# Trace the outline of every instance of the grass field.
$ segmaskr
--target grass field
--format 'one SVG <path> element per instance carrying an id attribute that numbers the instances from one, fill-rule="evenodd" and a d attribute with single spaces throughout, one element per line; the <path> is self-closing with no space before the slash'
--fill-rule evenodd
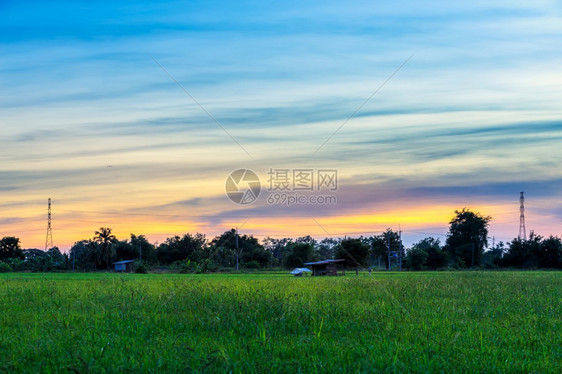
<path id="1" fill-rule="evenodd" d="M 239 275 L 109 274 L 0 274 L 0 371 L 5 372 L 226 372 L 414 372 L 560 372 L 562 368 L 562 272 L 439 272 L 435 273 L 376 273 L 327 278 L 294 278 L 284 274 Z"/>

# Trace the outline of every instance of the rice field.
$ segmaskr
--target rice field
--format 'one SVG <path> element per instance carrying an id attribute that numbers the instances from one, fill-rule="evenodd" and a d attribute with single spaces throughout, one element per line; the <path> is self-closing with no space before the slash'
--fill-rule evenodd
<path id="1" fill-rule="evenodd" d="M 10 273 L 0 275 L 0 372 L 90 373 L 117 372 L 230 372 L 238 373 L 267 372 L 313 373 L 340 372 L 532 372 L 560 373 L 562 368 L 562 272 L 430 272 L 424 273 L 375 273 L 340 277 L 294 278 L 286 274 L 229 275 L 129 274 L 26 274 Z"/>

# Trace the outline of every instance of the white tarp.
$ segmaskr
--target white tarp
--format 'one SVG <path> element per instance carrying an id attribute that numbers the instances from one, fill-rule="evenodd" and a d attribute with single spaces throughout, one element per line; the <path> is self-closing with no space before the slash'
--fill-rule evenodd
<path id="1" fill-rule="evenodd" d="M 313 272 L 310 269 L 306 268 L 295 268 L 290 274 L 296 275 L 294 274 L 301 274 L 305 272 Z"/>

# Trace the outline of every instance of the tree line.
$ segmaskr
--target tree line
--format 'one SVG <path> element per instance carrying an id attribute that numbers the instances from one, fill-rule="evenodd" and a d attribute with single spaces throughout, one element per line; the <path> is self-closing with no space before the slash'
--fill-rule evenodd
<path id="1" fill-rule="evenodd" d="M 402 245 L 400 233 L 389 229 L 379 235 L 355 238 L 326 238 L 318 241 L 309 236 L 294 238 L 264 238 L 261 242 L 252 235 L 241 235 L 233 228 L 210 240 L 200 233 L 170 237 L 158 245 L 149 242 L 145 236 L 132 234 L 126 240 L 120 240 L 113 235 L 111 228 L 103 227 L 95 232 L 93 238 L 76 242 L 67 253 L 62 254 L 57 247 L 44 251 L 36 249 L 21 249 L 19 239 L 15 237 L 5 237 L 0 240 L 0 271 L 22 270 L 39 271 L 71 270 L 88 271 L 110 269 L 113 262 L 124 260 L 136 260 L 137 271 L 144 272 L 149 267 L 166 267 L 183 272 L 209 272 L 239 269 L 289 268 L 302 267 L 304 263 L 324 259 L 344 258 L 349 266 L 357 268 L 425 270 L 483 268 L 513 268 L 536 269 L 543 268 L 562 269 L 562 243 L 560 238 L 553 236 L 547 238 L 531 233 L 528 239 L 516 238 L 506 245 L 502 242 L 490 247 L 488 241 L 488 226 L 491 218 L 468 210 L 455 211 L 455 217 L 451 220 L 448 234 L 443 245 L 437 238 L 427 237 L 407 249 Z"/>

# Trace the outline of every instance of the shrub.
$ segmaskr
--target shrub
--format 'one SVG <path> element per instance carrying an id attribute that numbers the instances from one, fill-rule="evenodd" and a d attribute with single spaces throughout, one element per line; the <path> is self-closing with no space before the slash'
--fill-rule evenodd
<path id="1" fill-rule="evenodd" d="M 253 260 L 244 264 L 244 267 L 247 269 L 257 269 L 261 268 L 260 262 Z"/>
<path id="2" fill-rule="evenodd" d="M 142 274 L 147 274 L 148 272 L 148 267 L 147 265 L 143 263 L 138 263 L 135 269 L 135 273 Z"/>
<path id="3" fill-rule="evenodd" d="M 407 253 L 406 260 L 406 264 L 410 269 L 415 270 L 422 270 L 425 268 L 428 257 L 428 253 L 424 249 L 418 248 L 414 248 Z"/>
<path id="4" fill-rule="evenodd" d="M 206 271 L 209 272 L 217 272 L 219 270 L 219 266 L 214 262 L 211 259 L 206 265 Z"/>
<path id="5" fill-rule="evenodd" d="M 5 273 L 10 272 L 12 271 L 12 267 L 8 264 L 4 262 L 0 262 L 0 273 Z"/>
<path id="6" fill-rule="evenodd" d="M 192 261 L 188 259 L 186 260 L 181 262 L 179 269 L 179 273 L 185 274 L 188 273 L 194 273 L 198 274 L 203 272 L 203 266 L 195 261 Z"/>
<path id="7" fill-rule="evenodd" d="M 9 258 L 4 260 L 5 263 L 10 266 L 11 271 L 21 271 L 26 270 L 26 263 L 22 260 L 18 258 Z"/>

